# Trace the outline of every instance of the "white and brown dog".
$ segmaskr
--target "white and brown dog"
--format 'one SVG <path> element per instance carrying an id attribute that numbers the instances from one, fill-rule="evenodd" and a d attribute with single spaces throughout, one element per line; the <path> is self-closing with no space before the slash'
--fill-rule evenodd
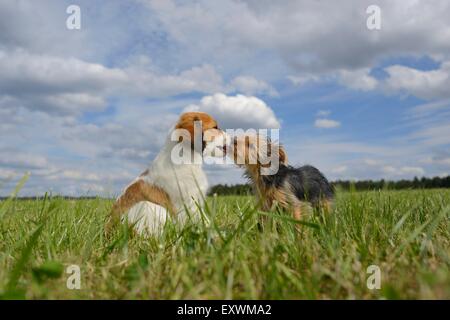
<path id="1" fill-rule="evenodd" d="M 208 150 L 208 155 L 224 157 L 226 134 L 218 128 L 217 122 L 208 114 L 200 112 L 188 112 L 181 115 L 177 123 L 170 133 L 163 148 L 154 160 L 150 167 L 132 182 L 117 199 L 112 209 L 106 228 L 107 234 L 118 221 L 127 222 L 132 225 L 137 233 L 145 236 L 154 235 L 160 235 L 167 220 L 171 220 L 177 224 L 182 225 L 190 218 L 197 222 L 200 216 L 200 211 L 203 205 L 208 185 L 207 177 L 202 168 L 203 151 Z"/>

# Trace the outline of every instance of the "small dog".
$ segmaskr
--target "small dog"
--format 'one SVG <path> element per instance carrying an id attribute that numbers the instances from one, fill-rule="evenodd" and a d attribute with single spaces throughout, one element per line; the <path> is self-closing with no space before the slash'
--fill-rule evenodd
<path id="1" fill-rule="evenodd" d="M 199 210 L 203 205 L 208 185 L 207 177 L 202 168 L 203 152 L 207 146 L 212 156 L 224 156 L 224 150 L 225 133 L 219 129 L 216 121 L 210 115 L 200 112 L 188 112 L 181 115 L 177 123 L 170 133 L 163 148 L 153 161 L 152 165 L 131 183 L 117 199 L 112 209 L 106 228 L 106 235 L 110 232 L 113 226 L 120 221 L 132 224 L 136 232 L 144 236 L 160 234 L 167 220 L 172 218 L 174 222 L 182 225 L 190 218 L 197 221 L 200 215 Z"/>
<path id="2" fill-rule="evenodd" d="M 228 154 L 238 166 L 245 167 L 245 175 L 249 178 L 257 197 L 261 204 L 264 211 L 272 211 L 277 205 L 284 209 L 290 211 L 295 219 L 299 220 L 302 215 L 302 210 L 306 207 L 317 207 L 322 206 L 330 211 L 334 195 L 333 188 L 321 172 L 314 167 L 307 165 L 297 168 L 288 165 L 286 152 L 282 146 L 271 142 L 269 138 L 259 135 L 235 136 L 228 148 L 232 150 Z M 279 167 L 271 174 L 262 174 L 262 170 L 270 168 L 268 167 L 274 163 Z"/>

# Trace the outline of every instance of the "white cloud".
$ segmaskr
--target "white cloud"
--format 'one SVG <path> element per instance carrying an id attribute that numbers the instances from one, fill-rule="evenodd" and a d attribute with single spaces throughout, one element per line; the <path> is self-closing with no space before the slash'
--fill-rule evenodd
<path id="1" fill-rule="evenodd" d="M 18 173 L 15 170 L 7 169 L 0 168 L 0 182 L 4 182 L 1 180 L 5 180 L 6 181 L 11 179 L 17 176 Z"/>
<path id="2" fill-rule="evenodd" d="M 444 165 L 450 167 L 450 157 L 446 157 L 448 158 L 435 159 L 435 161 L 434 162 L 438 164 Z"/>
<path id="3" fill-rule="evenodd" d="M 90 63 L 74 58 L 64 58 L 53 56 L 31 54 L 23 50 L 5 51 L 0 51 L 0 88 L 4 97 L 0 95 L 0 99 L 9 99 L 9 103 L 15 107 L 22 106 L 31 110 L 36 110 L 63 115 L 78 115 L 84 112 L 92 112 L 101 111 L 106 108 L 106 98 L 112 96 L 159 97 L 165 97 L 184 93 L 195 92 L 213 93 L 217 91 L 226 90 L 221 77 L 211 65 L 204 65 L 190 68 L 176 75 L 157 74 L 151 70 L 141 68 L 141 66 L 129 66 L 122 69 L 116 68 L 108 68 L 100 64 Z"/>
<path id="4" fill-rule="evenodd" d="M 16 93 L 20 89 L 26 91 L 33 91 L 41 93 L 58 93 L 66 91 L 75 92 L 79 90 L 85 90 L 93 92 L 104 89 L 116 83 L 122 83 L 127 81 L 127 75 L 121 70 L 117 69 L 107 68 L 100 64 L 85 62 L 79 59 L 73 58 L 63 58 L 55 56 L 40 54 L 32 54 L 22 49 L 18 50 L 6 51 L 0 51 L 0 68 L 2 75 L 0 82 L 1 87 L 9 93 Z"/>
<path id="5" fill-rule="evenodd" d="M 200 103 L 190 105 L 184 110 L 189 111 L 194 111 L 196 110 L 206 112 L 216 118 L 222 128 L 240 128 L 244 129 L 253 128 L 280 128 L 280 122 L 276 117 L 273 111 L 265 102 L 258 98 L 251 96 L 240 95 L 232 96 L 228 96 L 224 94 L 218 93 L 211 96 L 202 97 Z"/>
<path id="6" fill-rule="evenodd" d="M 450 145 L 450 123 L 444 119 L 441 119 L 445 121 L 437 122 L 433 123 L 433 126 L 423 126 L 422 128 L 415 131 L 410 134 L 407 141 L 411 143 L 414 142 L 420 141 L 420 143 L 424 145 L 431 146 Z"/>
<path id="7" fill-rule="evenodd" d="M 325 117 L 330 115 L 331 113 L 331 111 L 329 110 L 319 110 L 316 114 L 317 117 Z"/>
<path id="8" fill-rule="evenodd" d="M 400 168 L 400 174 L 409 175 L 414 175 L 421 176 L 425 174 L 425 170 L 423 168 L 419 167 L 412 167 L 404 166 Z"/>
<path id="9" fill-rule="evenodd" d="M 125 88 L 131 93 L 136 93 L 142 96 L 157 97 L 166 97 L 180 94 L 193 92 L 210 93 L 218 91 L 226 90 L 222 78 L 211 65 L 204 64 L 202 65 L 193 67 L 182 72 L 177 75 L 159 75 L 147 70 L 141 70 L 139 66 L 126 69 L 128 77 L 128 83 L 129 87 Z"/>
<path id="10" fill-rule="evenodd" d="M 365 159 L 364 158 L 363 163 L 369 166 L 375 166 L 380 164 L 381 163 L 377 160 L 373 159 Z"/>
<path id="11" fill-rule="evenodd" d="M 79 115 L 85 112 L 96 112 L 104 110 L 107 106 L 106 100 L 111 97 L 163 98 L 181 94 L 195 92 L 208 93 L 238 91 L 250 94 L 267 94 L 273 96 L 277 95 L 276 90 L 267 83 L 250 76 L 239 76 L 234 78 L 229 85 L 224 84 L 221 76 L 211 65 L 205 64 L 188 69 L 174 75 L 156 73 L 148 63 L 143 64 L 139 62 L 120 68 L 109 68 L 100 64 L 90 63 L 74 58 L 68 59 L 54 56 L 31 54 L 23 50 L 5 51 L 0 51 L 0 88 L 4 96 L 0 95 L 0 103 L 4 104 L 8 103 L 10 108 L 24 107 L 34 111 L 42 111 L 57 115 Z"/>
<path id="12" fill-rule="evenodd" d="M 446 152 L 441 152 L 431 157 L 428 157 L 422 161 L 425 164 L 429 164 L 436 165 L 441 168 L 446 168 L 444 169 L 450 168 L 450 152 L 448 151 Z"/>
<path id="13" fill-rule="evenodd" d="M 101 95 L 104 91 L 121 83 L 125 83 L 127 79 L 126 75 L 122 70 L 106 68 L 102 65 L 89 63 L 73 58 L 66 59 L 45 55 L 35 55 L 22 50 L 0 51 L 0 88 L 1 92 L 0 99 L 8 98 L 10 107 L 22 106 L 31 110 L 38 110 L 58 114 L 80 114 L 85 111 L 101 111 L 107 106 Z"/>
<path id="14" fill-rule="evenodd" d="M 322 118 L 324 119 L 316 119 L 314 123 L 314 126 L 318 128 L 326 128 L 324 129 L 336 128 L 340 126 L 341 124 L 341 123 L 335 120 L 327 119 Z"/>
<path id="15" fill-rule="evenodd" d="M 264 81 L 255 78 L 251 76 L 238 76 L 231 81 L 231 86 L 233 86 L 236 91 L 241 92 L 247 95 L 252 95 L 261 93 L 262 94 L 267 94 L 271 96 L 277 96 L 278 92 L 274 88 Z"/>
<path id="16" fill-rule="evenodd" d="M 450 13 L 450 4 L 445 0 L 395 2 L 382 0 L 377 3 L 383 10 L 383 29 L 379 32 L 370 32 L 364 26 L 367 16 L 365 9 L 372 3 L 368 0 L 359 2 L 356 6 L 354 1 L 324 2 L 317 3 L 306 0 L 286 1 L 282 3 L 273 3 L 265 1 L 237 1 L 215 2 L 200 0 L 194 4 L 174 1 L 140 0 L 127 7 L 134 21 L 121 14 L 121 5 L 111 1 L 100 9 L 94 6 L 82 12 L 86 20 L 97 22 L 96 28 L 86 28 L 79 32 L 68 32 L 58 24 L 66 18 L 64 5 L 46 1 L 44 14 L 41 4 L 30 3 L 18 5 L 14 2 L 2 3 L 0 9 L 0 48 L 22 48 L 33 53 L 67 57 L 73 55 L 86 61 L 114 61 L 110 65 L 119 65 L 132 57 L 123 58 L 123 47 L 137 55 L 144 53 L 150 56 L 155 70 L 170 70 L 162 74 L 150 72 L 148 89 L 154 95 L 158 93 L 159 84 L 163 85 L 162 96 L 191 89 L 192 74 L 179 74 L 195 66 L 209 65 L 217 67 L 225 78 L 232 79 L 241 74 L 251 74 L 257 79 L 270 85 L 271 80 L 284 78 L 288 69 L 292 80 L 300 84 L 312 80 L 333 78 L 343 84 L 359 90 L 372 90 L 376 85 L 376 80 L 368 75 L 368 70 L 384 59 L 396 56 L 430 56 L 440 60 L 450 59 L 450 45 L 448 39 L 450 32 L 448 17 Z M 220 83 L 214 75 L 203 70 L 205 82 L 194 80 L 201 93 L 226 92 L 217 88 Z M 168 84 L 175 80 L 176 90 L 169 90 Z M 271 94 L 276 91 L 262 89 L 260 82 L 256 87 Z M 158 76 L 168 74 L 176 78 L 162 78 Z M 260 93 L 253 90 L 244 93 L 250 95 Z M 136 81 L 132 85 L 140 87 L 140 82 Z M 79 1 L 82 8 L 87 1 Z"/>
<path id="17" fill-rule="evenodd" d="M 336 81 L 342 85 L 347 87 L 351 89 L 363 91 L 368 91 L 376 89 L 378 85 L 378 80 L 370 75 L 370 68 L 361 68 L 359 69 L 340 69 L 324 73 L 314 74 L 307 74 L 300 76 L 288 76 L 288 78 L 293 84 L 297 86 L 301 86 L 313 82 L 311 83 L 325 82 Z"/>
<path id="18" fill-rule="evenodd" d="M 284 144 L 292 165 L 310 164 L 315 166 L 325 174 L 330 180 L 345 179 L 363 180 L 368 179 L 384 179 L 389 180 L 410 179 L 416 176 L 434 176 L 448 170 L 449 167 L 438 166 L 434 163 L 425 163 L 421 160 L 424 154 L 429 152 L 427 147 L 421 144 L 406 144 L 395 139 L 388 139 L 378 143 L 374 142 L 357 142 L 353 136 L 347 137 L 343 135 L 313 136 L 302 134 L 283 136 L 283 132 L 281 139 Z M 441 157 L 447 157 L 443 153 Z"/>
<path id="19" fill-rule="evenodd" d="M 402 91 L 425 99 L 450 98 L 450 62 L 444 62 L 439 69 L 426 71 L 419 70 L 404 66 L 396 65 L 385 68 L 385 70 L 389 76 L 385 82 L 386 87 L 390 90 L 395 91 Z"/>
<path id="20" fill-rule="evenodd" d="M 396 168 L 395 168 L 392 166 L 384 166 L 383 165 L 382 170 L 385 174 L 390 174 L 388 175 L 395 174 L 397 172 Z"/>
<path id="21" fill-rule="evenodd" d="M 5 167 L 25 169 L 36 168 L 45 168 L 48 164 L 47 159 L 43 156 L 33 154 L 22 151 L 11 149 L 0 149 L 1 156 L 0 159 L 0 165 Z"/>
<path id="22" fill-rule="evenodd" d="M 409 111 L 410 115 L 414 118 L 423 118 L 429 115 L 432 115 L 438 112 L 448 109 L 450 109 L 450 99 L 445 99 L 443 100 L 429 102 L 415 106 Z"/>
<path id="23" fill-rule="evenodd" d="M 329 115 L 331 114 L 331 110 L 319 110 L 316 114 L 317 119 L 315 120 L 314 125 L 316 128 L 320 128 L 327 129 L 336 128 L 341 126 L 340 122 L 335 120 L 329 119 Z"/>
<path id="24" fill-rule="evenodd" d="M 288 77 L 295 84 L 329 82 L 364 91 L 385 88 L 395 93 L 403 92 L 426 99 L 448 99 L 448 79 L 450 55 L 450 3 L 446 0 L 396 2 L 381 0 L 384 28 L 379 32 L 369 32 L 365 27 L 365 10 L 370 1 L 313 2 L 306 0 L 276 2 L 264 1 L 204 1 L 189 2 L 140 0 L 126 5 L 128 15 L 123 15 L 123 4 L 113 0 L 100 6 L 85 0 L 79 0 L 84 21 L 81 32 L 69 32 L 64 28 L 65 2 L 47 1 L 0 1 L 0 140 L 0 178 L 21 177 L 25 171 L 33 171 L 25 190 L 28 194 L 42 193 L 51 188 L 57 193 L 86 194 L 87 190 L 102 192 L 119 190 L 145 167 L 162 145 L 167 131 L 185 105 L 194 103 L 195 107 L 215 114 L 223 127 L 279 127 L 281 121 L 266 102 L 251 96 L 282 96 L 299 88 L 276 86 Z M 328 132 L 334 139 L 323 141 L 299 135 L 303 131 L 289 124 L 286 145 L 293 161 L 307 161 L 322 166 L 330 176 L 369 178 L 397 178 L 420 173 L 420 167 L 429 175 L 448 171 L 448 155 L 432 156 L 434 152 L 449 143 L 448 102 L 434 101 L 415 110 L 414 131 L 393 141 L 372 144 L 359 137 L 346 138 L 332 130 L 320 130 L 320 137 L 325 139 Z M 371 76 L 371 70 L 390 59 L 404 57 L 427 57 L 443 62 L 437 70 L 425 71 L 401 66 L 387 67 L 387 80 L 377 80 Z M 316 115 L 319 124 L 334 127 L 340 123 L 325 113 Z M 217 173 L 218 183 L 239 176 L 240 170 Z M 209 99 L 195 104 L 197 94 L 209 95 Z M 383 166 L 392 166 L 391 174 L 383 173 Z M 296 154 L 289 150 L 299 147 L 303 151 Z M 286 116 L 299 116 L 290 109 Z M 373 162 L 364 163 L 360 158 L 370 158 Z M 9 185 L 0 191 L 6 193 L 11 189 Z M 431 157 L 430 163 L 419 161 Z M 278 104 L 283 107 L 283 97 Z"/>
<path id="25" fill-rule="evenodd" d="M 405 176 L 411 178 L 409 177 L 416 176 L 421 176 L 425 174 L 425 170 L 424 169 L 420 167 L 416 167 L 404 166 L 397 168 L 398 167 L 388 166 L 383 166 L 382 169 L 383 173 L 387 174 L 391 176 Z"/>
<path id="26" fill-rule="evenodd" d="M 332 173 L 338 174 L 342 174 L 346 172 L 347 172 L 348 168 L 346 165 L 343 165 L 336 167 L 331 170 Z"/>
<path id="27" fill-rule="evenodd" d="M 225 2 L 197 1 L 194 5 L 172 1 L 141 1 L 146 3 L 169 36 L 185 50 L 179 50 L 184 54 L 189 51 L 191 59 L 208 60 L 213 64 L 224 61 L 233 69 L 243 68 L 261 57 L 261 52 L 266 57 L 281 59 L 290 69 L 302 73 L 320 74 L 342 70 L 358 70 L 372 67 L 377 60 L 398 55 L 426 55 L 435 56 L 449 53 L 450 46 L 448 39 L 450 32 L 448 18 L 450 11 L 450 4 L 445 0 L 395 2 L 384 0 L 376 2 L 382 8 L 383 29 L 379 32 L 370 32 L 364 27 L 367 18 L 366 9 L 372 3 L 368 1 L 360 1 L 355 5 L 355 1 L 323 2 L 312 2 L 307 0 L 285 1 L 281 4 L 277 2 L 259 1 L 229 1 Z M 370 80 L 363 88 L 373 86 Z M 261 64 L 269 69 L 270 64 Z"/>
<path id="28" fill-rule="evenodd" d="M 85 172 L 77 170 L 64 170 L 62 171 L 48 176 L 48 179 L 53 180 L 63 179 L 87 181 L 101 181 L 101 179 L 98 174 Z"/>
<path id="29" fill-rule="evenodd" d="M 363 69 L 351 70 L 353 71 L 343 70 L 339 71 L 338 76 L 338 81 L 342 84 L 352 89 L 366 91 L 373 90 L 377 87 L 378 81 L 374 77 L 370 76 L 370 68 L 361 68 Z"/>
<path id="30" fill-rule="evenodd" d="M 297 76 L 291 75 L 287 77 L 292 83 L 293 84 L 297 86 L 301 86 L 311 82 L 318 82 L 324 79 L 323 78 L 322 76 L 316 75 L 307 74 L 305 75 L 295 75 Z"/>
<path id="31" fill-rule="evenodd" d="M 1 186 L 0 194 L 4 195 L 14 188 L 15 183 L 25 172 L 30 171 L 31 176 L 21 194 L 26 195 L 42 194 L 51 188 L 54 193 L 86 195 L 91 189 L 83 188 L 93 183 L 107 187 L 111 196 L 115 195 L 134 177 L 144 170 L 161 146 L 169 129 L 175 122 L 178 112 L 162 111 L 148 104 L 143 107 L 133 105 L 121 108 L 98 123 L 82 123 L 78 120 L 35 111 L 31 112 L 22 108 L 13 109 L 10 127 L 0 128 L 2 139 L 0 139 L 0 168 L 4 169 L 2 173 L 3 178 L 14 177 L 11 182 Z"/>

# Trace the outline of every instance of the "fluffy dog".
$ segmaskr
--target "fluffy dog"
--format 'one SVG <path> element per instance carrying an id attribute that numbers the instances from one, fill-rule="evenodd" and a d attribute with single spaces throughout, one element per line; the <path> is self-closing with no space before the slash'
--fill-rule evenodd
<path id="1" fill-rule="evenodd" d="M 225 133 L 218 129 L 217 123 L 210 115 L 200 112 L 189 112 L 181 115 L 177 123 L 171 131 L 164 146 L 149 168 L 127 186 L 123 192 L 117 199 L 112 209 L 106 228 L 107 235 L 114 225 L 120 221 L 132 224 L 137 233 L 146 236 L 160 234 L 167 220 L 171 219 L 179 225 L 184 224 L 188 219 L 199 220 L 199 210 L 203 204 L 208 185 L 207 177 L 202 168 L 202 161 L 203 151 L 208 145 L 208 150 L 213 150 L 214 156 L 223 156 L 224 149 L 223 144 Z"/>
<path id="2" fill-rule="evenodd" d="M 234 137 L 229 147 L 229 155 L 238 166 L 245 167 L 245 174 L 248 178 L 253 186 L 254 191 L 262 206 L 263 211 L 272 211 L 277 205 L 292 213 L 295 219 L 299 220 L 306 205 L 310 207 L 316 207 L 323 206 L 330 210 L 334 195 L 333 189 L 325 177 L 319 170 L 314 167 L 307 165 L 297 168 L 288 165 L 286 152 L 282 146 L 271 142 L 269 138 L 260 135 Z M 275 170 L 269 171 L 265 174 L 262 172 L 275 164 L 276 166 Z"/>

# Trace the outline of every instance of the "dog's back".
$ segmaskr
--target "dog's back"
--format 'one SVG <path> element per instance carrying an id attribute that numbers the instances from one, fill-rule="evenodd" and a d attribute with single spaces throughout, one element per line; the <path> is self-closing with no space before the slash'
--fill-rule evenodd
<path id="1" fill-rule="evenodd" d="M 316 206 L 320 203 L 321 200 L 332 200 L 334 196 L 333 188 L 324 175 L 316 168 L 310 165 L 306 165 L 298 168 L 288 167 L 286 168 L 287 174 L 287 179 L 296 197 L 301 201 L 307 201 Z"/>

